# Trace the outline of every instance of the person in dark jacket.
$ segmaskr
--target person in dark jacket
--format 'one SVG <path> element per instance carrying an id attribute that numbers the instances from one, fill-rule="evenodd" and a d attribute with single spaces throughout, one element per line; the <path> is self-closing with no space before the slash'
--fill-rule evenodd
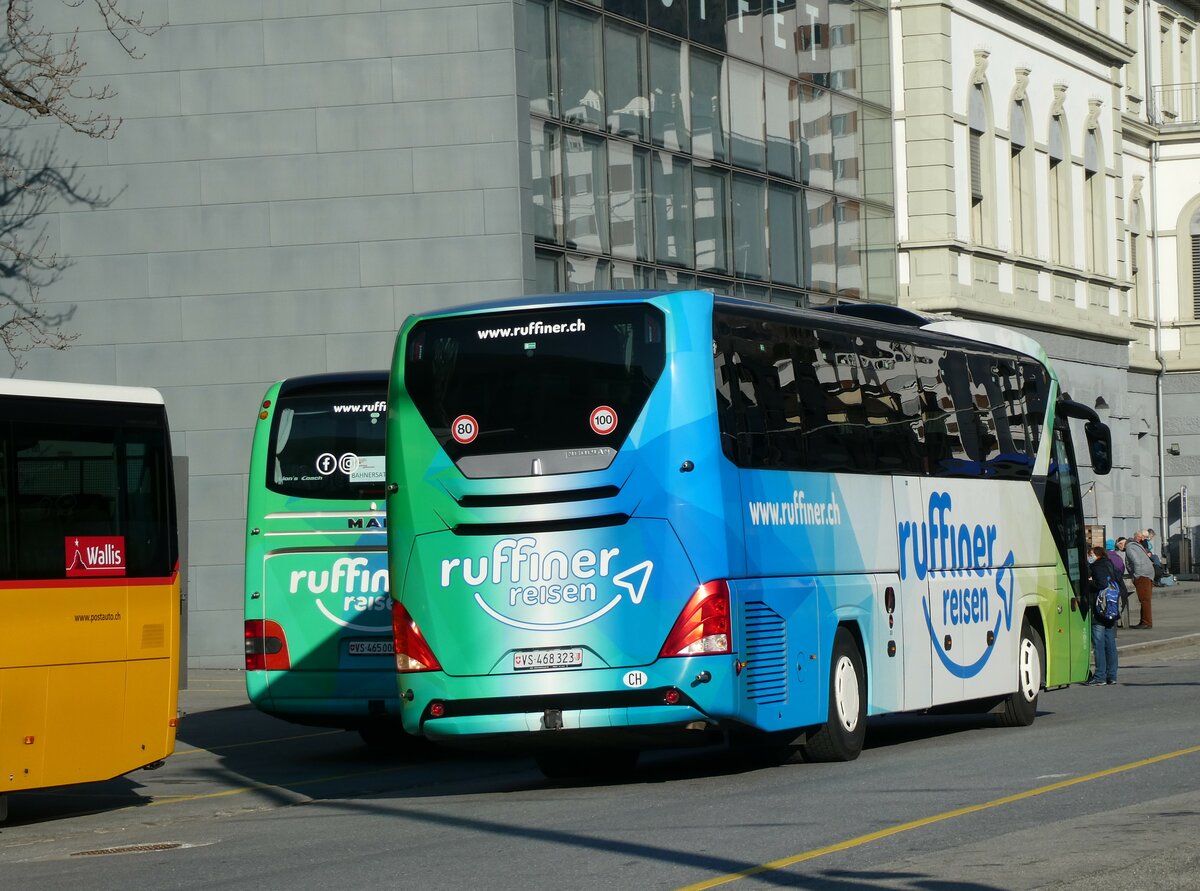
<path id="1" fill-rule="evenodd" d="M 1121 617 L 1118 621 L 1117 626 L 1122 628 L 1126 626 L 1128 618 L 1128 602 L 1130 594 L 1129 586 L 1126 581 L 1127 570 L 1121 553 L 1117 548 L 1115 539 L 1107 539 L 1105 548 L 1108 557 L 1117 571 L 1119 586 L 1121 590 Z"/>
<path id="2" fill-rule="evenodd" d="M 1090 548 L 1087 555 L 1092 595 L 1089 599 L 1092 612 L 1092 637 L 1095 660 L 1095 673 L 1085 684 L 1091 686 L 1115 684 L 1117 679 L 1118 661 L 1116 642 L 1116 619 L 1107 619 L 1096 607 L 1096 593 L 1106 589 L 1110 581 L 1121 587 L 1121 578 L 1103 546 Z"/>

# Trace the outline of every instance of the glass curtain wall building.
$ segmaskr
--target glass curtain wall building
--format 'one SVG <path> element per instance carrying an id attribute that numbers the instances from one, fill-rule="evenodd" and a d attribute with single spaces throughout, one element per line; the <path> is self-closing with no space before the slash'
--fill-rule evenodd
<path id="1" fill-rule="evenodd" d="M 539 291 L 701 286 L 723 293 L 803 305 L 818 305 L 845 299 L 896 302 L 888 20 L 882 3 L 825 0 L 798 3 L 769 0 L 527 0 L 533 211 Z"/>

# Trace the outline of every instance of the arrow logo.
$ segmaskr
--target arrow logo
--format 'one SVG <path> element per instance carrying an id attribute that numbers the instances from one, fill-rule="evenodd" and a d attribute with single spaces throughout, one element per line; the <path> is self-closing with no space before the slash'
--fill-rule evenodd
<path id="1" fill-rule="evenodd" d="M 612 578 L 613 584 L 625 589 L 629 594 L 633 604 L 639 604 L 643 598 L 653 567 L 652 561 L 648 560 L 627 569 Z M 640 582 L 636 582 L 636 592 L 634 577 L 639 573 L 643 573 Z"/>

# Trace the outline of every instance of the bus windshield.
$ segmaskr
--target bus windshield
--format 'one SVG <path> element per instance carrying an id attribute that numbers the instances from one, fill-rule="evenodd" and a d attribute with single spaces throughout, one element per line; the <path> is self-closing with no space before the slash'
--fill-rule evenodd
<path id="1" fill-rule="evenodd" d="M 433 319 L 420 322 L 409 335 L 404 373 L 406 390 L 439 444 L 468 477 L 515 476 L 605 468 L 627 436 L 664 367 L 663 314 L 656 308 L 642 304 L 612 304 Z"/>
<path id="2" fill-rule="evenodd" d="M 364 388 L 360 391 L 300 391 L 280 394 L 268 446 L 267 488 L 284 495 L 330 500 L 357 500 L 382 496 L 384 481 L 384 446 L 386 401 L 380 397 L 379 390 Z"/>

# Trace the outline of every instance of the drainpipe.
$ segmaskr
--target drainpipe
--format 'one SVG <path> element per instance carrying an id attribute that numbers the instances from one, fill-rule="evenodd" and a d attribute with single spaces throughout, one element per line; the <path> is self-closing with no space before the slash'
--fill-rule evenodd
<path id="1" fill-rule="evenodd" d="M 1157 139 L 1153 138 L 1150 145 L 1149 174 L 1150 183 L 1152 256 L 1153 260 L 1153 296 L 1155 355 L 1158 366 L 1156 377 L 1157 454 L 1158 462 L 1159 501 L 1158 528 L 1160 532 L 1160 548 L 1164 548 L 1169 535 L 1166 525 L 1167 510 L 1163 408 L 1165 361 L 1162 345 L 1162 299 L 1160 279 L 1158 216 L 1158 205 L 1156 175 L 1160 147 Z M 1152 19 L 1149 0 L 1142 2 L 1143 16 L 1143 61 L 1148 119 L 1156 127 L 1158 123 L 1152 98 L 1153 85 L 1150 46 Z M 1189 530 L 1180 530 L 1186 534 Z"/>

